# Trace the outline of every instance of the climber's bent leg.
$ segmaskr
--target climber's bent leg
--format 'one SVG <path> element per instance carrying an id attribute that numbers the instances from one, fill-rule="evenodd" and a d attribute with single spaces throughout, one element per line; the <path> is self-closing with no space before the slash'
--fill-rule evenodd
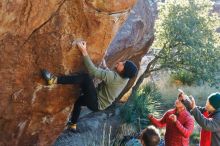
<path id="1" fill-rule="evenodd" d="M 74 132 L 77 132 L 77 122 L 80 115 L 81 110 L 81 106 L 87 106 L 90 110 L 94 111 L 98 111 L 98 101 L 96 96 L 92 97 L 94 96 L 87 96 L 81 95 L 83 96 L 80 96 L 76 102 L 75 102 L 73 110 L 72 110 L 68 124 L 69 129 Z"/>
<path id="2" fill-rule="evenodd" d="M 96 89 L 93 82 L 92 78 L 87 74 L 86 73 L 82 73 L 80 74 L 79 74 L 71 76 L 62 76 L 58 77 L 57 82 L 59 84 L 79 84 L 82 91 L 81 93 L 83 96 L 83 102 L 87 107 L 93 111 L 97 111 L 98 109 L 98 101 L 97 96 Z"/>
<path id="3" fill-rule="evenodd" d="M 78 120 L 80 114 L 81 108 L 81 106 L 87 106 L 90 110 L 94 111 L 98 111 L 98 100 L 96 90 L 91 77 L 87 74 L 81 74 L 80 78 L 78 78 L 78 81 L 82 80 L 81 81 L 83 82 L 79 82 L 82 92 L 80 96 L 76 102 L 75 102 L 73 110 L 72 110 L 70 118 L 71 128 L 76 128 L 76 124 Z M 73 78 L 74 77 L 71 77 L 71 81 Z M 67 79 L 65 78 L 64 78 L 62 79 Z M 76 81 L 75 79 L 74 81 Z"/>
<path id="4" fill-rule="evenodd" d="M 75 102 L 74 107 L 71 113 L 70 120 L 69 120 L 71 124 L 76 124 L 78 120 L 81 110 L 81 106 L 87 106 L 90 110 L 94 111 L 98 111 L 98 100 L 96 96 L 88 96 L 82 95 L 84 96 L 80 96 L 78 100 Z"/>
<path id="5" fill-rule="evenodd" d="M 82 91 L 82 93 L 84 97 L 84 102 L 87 107 L 91 110 L 94 111 L 98 111 L 98 103 L 97 92 L 92 79 L 88 74 L 85 74 L 84 77 L 84 82 L 82 82 L 81 86 L 80 84 Z"/>
<path id="6" fill-rule="evenodd" d="M 72 124 L 76 124 L 80 114 L 81 110 L 81 106 L 86 105 L 83 103 L 84 97 L 82 96 L 81 95 L 75 103 L 72 111 L 70 117 L 70 123 Z"/>
<path id="7" fill-rule="evenodd" d="M 98 106 L 98 101 L 97 94 L 95 93 L 91 93 L 93 94 L 87 94 L 83 95 L 85 96 L 85 102 L 84 102 L 87 107 L 91 110 L 95 112 L 98 111 L 99 111 Z"/>
<path id="8" fill-rule="evenodd" d="M 77 80 L 76 76 L 72 77 L 67 81 L 68 83 L 71 79 L 73 82 L 79 81 L 81 81 L 77 83 L 79 83 L 82 90 L 82 92 L 81 94 L 75 103 L 75 104 L 70 117 L 70 122 L 74 124 L 76 124 L 80 114 L 81 108 L 81 106 L 87 106 L 90 110 L 94 111 L 98 111 L 98 100 L 96 90 L 92 80 L 90 76 L 89 75 L 84 73 L 85 74 L 81 74 L 77 76 L 79 77 Z M 69 79 L 65 77 L 63 78 L 59 78 L 63 81 L 67 79 Z M 58 84 L 60 81 L 58 77 L 58 79 Z M 74 79 L 76 80 L 73 81 L 73 79 Z"/>
<path id="9" fill-rule="evenodd" d="M 82 84 L 84 81 L 85 83 L 85 81 L 84 77 L 89 75 L 85 73 L 79 73 L 77 74 L 65 76 L 58 76 L 57 79 L 57 84 Z"/>

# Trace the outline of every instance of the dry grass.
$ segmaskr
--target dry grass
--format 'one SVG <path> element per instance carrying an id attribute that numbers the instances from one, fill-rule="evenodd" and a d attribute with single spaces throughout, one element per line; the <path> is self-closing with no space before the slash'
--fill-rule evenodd
<path id="1" fill-rule="evenodd" d="M 172 83 L 171 85 L 171 80 L 168 75 L 166 75 L 162 74 L 159 80 L 155 81 L 158 88 L 158 89 L 162 95 L 163 98 L 162 99 L 164 103 L 165 103 L 167 108 L 171 108 L 173 106 L 179 92 L 178 91 L 179 88 L 183 90 L 187 95 L 191 95 L 195 98 L 197 105 L 204 106 L 208 96 L 211 94 L 211 93 L 219 91 L 215 88 L 209 87 L 209 86 L 205 84 L 201 86 L 190 86 L 182 85 L 179 83 L 176 84 Z"/>

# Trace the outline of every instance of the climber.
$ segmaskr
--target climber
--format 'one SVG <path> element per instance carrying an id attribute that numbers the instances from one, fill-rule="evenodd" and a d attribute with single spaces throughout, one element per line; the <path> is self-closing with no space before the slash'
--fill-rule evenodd
<path id="1" fill-rule="evenodd" d="M 119 95 L 126 85 L 129 79 L 133 78 L 137 73 L 137 68 L 135 64 L 131 61 L 118 62 L 115 66 L 115 70 L 111 70 L 98 68 L 94 65 L 88 54 L 87 50 L 86 41 L 80 41 L 77 43 L 77 47 L 82 54 L 84 63 L 89 73 L 90 74 L 84 73 L 78 73 L 73 75 L 65 76 L 56 76 L 46 70 L 43 70 L 42 73 L 43 78 L 47 81 L 48 85 L 57 84 L 79 84 L 81 89 L 81 94 L 75 103 L 68 123 L 67 124 L 67 128 L 74 132 L 78 131 L 77 125 L 77 121 L 79 117 L 81 109 L 81 106 L 87 106 L 90 110 L 95 111 L 103 110 L 110 106 L 113 102 Z M 102 81 L 96 89 L 91 76 L 101 79 Z"/>

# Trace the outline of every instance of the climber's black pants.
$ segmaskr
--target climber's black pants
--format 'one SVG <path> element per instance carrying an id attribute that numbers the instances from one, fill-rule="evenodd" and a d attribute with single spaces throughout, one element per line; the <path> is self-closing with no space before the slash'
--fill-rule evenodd
<path id="1" fill-rule="evenodd" d="M 98 100 L 96 90 L 92 79 L 88 74 L 84 73 L 80 73 L 70 76 L 59 76 L 57 80 L 57 84 L 79 84 L 82 91 L 82 93 L 77 100 L 74 105 L 70 118 L 70 122 L 74 124 L 76 124 L 80 114 L 81 110 L 81 106 L 87 106 L 90 110 L 94 111 L 98 111 Z"/>

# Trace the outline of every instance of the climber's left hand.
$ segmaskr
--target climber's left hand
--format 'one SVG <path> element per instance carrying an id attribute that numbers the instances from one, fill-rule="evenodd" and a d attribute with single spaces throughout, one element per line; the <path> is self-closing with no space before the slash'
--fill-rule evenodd
<path id="1" fill-rule="evenodd" d="M 77 42 L 78 49 L 80 50 L 83 55 L 84 56 L 88 55 L 87 50 L 86 42 L 84 41 L 81 41 Z"/>

